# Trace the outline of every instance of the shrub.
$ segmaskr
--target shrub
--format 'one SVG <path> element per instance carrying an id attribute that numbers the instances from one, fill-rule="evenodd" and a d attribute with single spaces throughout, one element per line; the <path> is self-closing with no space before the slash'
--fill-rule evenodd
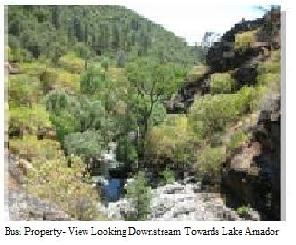
<path id="1" fill-rule="evenodd" d="M 80 89 L 80 76 L 77 74 L 73 74 L 66 72 L 60 71 L 58 74 L 56 82 L 57 87 L 61 88 L 65 88 L 75 93 L 79 93 Z"/>
<path id="2" fill-rule="evenodd" d="M 225 128 L 228 122 L 232 121 L 238 118 L 241 113 L 241 106 L 238 102 L 239 98 L 238 94 L 222 94 L 218 95 L 212 95 L 214 96 L 207 95 L 200 98 L 195 101 L 191 108 L 189 116 L 189 122 L 191 126 L 196 137 L 200 140 L 206 137 L 210 137 L 213 133 L 217 132 L 224 131 Z"/>
<path id="3" fill-rule="evenodd" d="M 10 139 L 9 144 L 9 148 L 12 153 L 19 155 L 23 158 L 29 160 L 29 161 L 36 160 L 44 160 L 42 161 L 56 159 L 60 154 L 60 144 L 56 141 L 47 139 L 39 140 L 38 141 L 37 136 L 31 135 L 27 135 L 20 139 Z"/>
<path id="4" fill-rule="evenodd" d="M 103 67 L 105 71 L 108 71 L 110 65 L 110 61 L 107 57 L 103 57 L 101 62 L 101 66 Z"/>
<path id="5" fill-rule="evenodd" d="M 42 87 L 43 92 L 45 95 L 49 91 L 55 87 L 55 85 L 57 78 L 58 75 L 56 71 L 55 73 L 55 70 L 50 68 L 43 71 L 40 75 L 40 79 Z"/>
<path id="6" fill-rule="evenodd" d="M 52 125 L 49 119 L 49 115 L 45 109 L 42 105 L 39 105 L 33 104 L 31 108 L 27 107 L 21 107 L 11 108 L 9 112 L 9 131 L 17 131 L 23 133 L 36 134 L 40 128 L 41 129 L 51 128 Z"/>
<path id="7" fill-rule="evenodd" d="M 29 75 L 12 75 L 14 76 L 9 76 L 9 86 L 8 90 L 9 96 L 9 103 L 10 107 L 23 106 L 29 106 L 33 104 L 34 103 L 38 102 L 41 93 L 40 88 L 40 82 L 37 78 L 28 76 Z"/>
<path id="8" fill-rule="evenodd" d="M 267 92 L 267 88 L 268 87 L 259 85 L 260 86 L 252 87 L 244 87 L 239 90 L 237 94 L 239 95 L 238 105 L 242 114 L 248 113 L 258 109 L 258 108 L 260 105 L 262 98 Z"/>
<path id="9" fill-rule="evenodd" d="M 173 184 L 175 181 L 175 176 L 173 171 L 167 168 L 167 169 L 163 171 L 161 175 L 162 175 L 164 180 L 164 184 Z"/>
<path id="10" fill-rule="evenodd" d="M 135 162 L 138 158 L 137 144 L 136 146 L 135 141 L 135 140 L 130 138 L 129 135 L 121 135 L 117 142 L 116 157 L 117 160 L 123 162 L 127 163 L 131 163 Z"/>
<path id="11" fill-rule="evenodd" d="M 55 89 L 65 89 L 72 92 L 77 93 L 80 91 L 80 76 L 77 74 L 73 74 L 68 72 L 63 69 L 55 68 L 49 68 L 40 75 L 40 78 L 44 93 L 46 93 L 50 90 Z"/>
<path id="12" fill-rule="evenodd" d="M 70 98 L 68 94 L 63 90 L 56 90 L 52 91 L 48 94 L 47 94 L 45 98 L 46 102 L 46 107 L 48 111 L 58 113 L 62 110 L 66 109 L 69 106 L 70 102 Z"/>
<path id="13" fill-rule="evenodd" d="M 268 60 L 264 62 L 259 63 L 259 64 L 257 68 L 258 74 L 273 73 L 280 73 L 280 63 L 279 61 L 275 61 L 271 59 L 269 60 Z"/>
<path id="14" fill-rule="evenodd" d="M 225 148 L 221 147 L 212 148 L 208 146 L 207 146 L 198 152 L 198 156 L 197 160 L 198 168 L 202 173 L 206 173 L 212 176 L 217 176 L 220 170 L 221 166 L 221 165 L 226 159 L 226 152 Z"/>
<path id="15" fill-rule="evenodd" d="M 266 87 L 260 86 L 255 87 L 244 87 L 239 90 L 236 94 L 225 94 L 207 95 L 202 97 L 195 100 L 190 110 L 189 117 L 189 124 L 193 131 L 196 138 L 200 140 L 206 138 L 210 138 L 215 134 L 219 132 L 223 132 L 229 122 L 237 120 L 243 114 L 251 112 L 259 106 L 262 97 L 266 92 Z"/>
<path id="16" fill-rule="evenodd" d="M 198 65 L 200 66 L 194 66 L 192 70 L 189 73 L 187 79 L 189 81 L 195 81 L 201 79 L 204 75 L 204 74 L 208 72 L 208 67 L 207 67 L 203 65 Z"/>
<path id="17" fill-rule="evenodd" d="M 281 82 L 280 75 L 281 70 L 280 61 L 280 52 L 278 51 L 272 51 L 271 56 L 269 59 L 263 62 L 259 63 L 258 67 L 257 68 L 258 73 L 257 80 L 258 85 L 264 87 L 269 88 L 273 90 L 280 91 L 280 80 Z"/>
<path id="18" fill-rule="evenodd" d="M 234 84 L 234 80 L 229 73 L 214 73 L 216 74 L 212 74 L 210 78 L 211 94 L 220 94 L 224 93 L 225 94 L 230 93 L 233 91 L 235 83 Z"/>
<path id="19" fill-rule="evenodd" d="M 86 158 L 94 156 L 99 156 L 99 155 L 104 144 L 100 134 L 98 131 L 89 130 L 81 133 L 79 132 L 73 133 L 66 136 L 65 137 L 64 144 L 68 154 L 72 154 L 80 156 Z"/>
<path id="20" fill-rule="evenodd" d="M 58 205 L 70 215 L 74 220 L 97 220 L 106 219 L 97 211 L 97 205 L 99 201 L 97 190 L 94 189 L 89 183 L 89 176 L 82 177 L 85 172 L 85 164 L 77 157 L 72 157 L 68 159 L 61 158 L 44 161 L 33 162 L 34 171 L 29 171 L 28 178 L 28 184 L 27 186 L 28 192 L 32 193 L 43 199 L 48 200 Z M 71 161 L 71 167 L 68 166 L 68 161 Z"/>
<path id="21" fill-rule="evenodd" d="M 105 76 L 103 72 L 102 74 L 100 67 L 98 67 L 94 65 L 90 65 L 86 71 L 81 75 L 80 81 L 80 85 L 81 93 L 86 94 L 90 94 L 92 95 L 96 93 L 100 88 L 103 89 L 105 84 Z"/>
<path id="22" fill-rule="evenodd" d="M 80 129 L 80 123 L 75 116 L 71 114 L 67 111 L 66 110 L 62 110 L 57 114 L 52 114 L 50 115 L 50 119 L 55 128 L 57 134 L 57 138 L 61 141 L 60 142 L 64 143 L 64 139 L 66 135 L 70 134 Z"/>
<path id="23" fill-rule="evenodd" d="M 257 96 L 256 92 L 256 88 L 252 87 L 243 87 L 237 92 L 238 96 L 237 105 L 240 109 L 240 111 L 242 114 L 249 113 L 254 107 L 254 106 L 253 102 L 258 99 Z"/>
<path id="24" fill-rule="evenodd" d="M 188 162 L 192 154 L 192 135 L 187 123 L 187 116 L 168 116 L 165 122 L 158 126 L 152 128 L 148 135 L 147 140 L 147 147 L 148 155 L 159 159 L 163 158 L 167 158 L 178 161 L 183 161 Z"/>
<path id="25" fill-rule="evenodd" d="M 151 188 L 147 183 L 144 172 L 140 171 L 134 178 L 133 182 L 127 185 L 126 190 L 126 197 L 131 199 L 133 202 L 135 206 L 137 213 L 135 216 L 131 216 L 126 218 L 129 220 L 145 220 L 149 214 L 150 212 L 151 192 Z"/>
<path id="26" fill-rule="evenodd" d="M 251 47 L 252 44 L 256 42 L 257 38 L 256 37 L 258 31 L 256 30 L 252 30 L 254 31 L 249 31 L 241 33 L 235 34 L 235 49 L 239 49 L 244 50 Z"/>
<path id="27" fill-rule="evenodd" d="M 268 73 L 264 74 L 258 75 L 257 80 L 258 84 L 262 86 L 271 86 L 275 84 L 280 84 L 280 74 L 278 73 Z"/>
<path id="28" fill-rule="evenodd" d="M 81 43 L 77 43 L 74 48 L 76 55 L 81 58 L 84 59 L 88 58 L 90 56 L 91 52 L 90 48 L 83 43 L 79 42 Z"/>
<path id="29" fill-rule="evenodd" d="M 35 61 L 34 62 L 26 63 L 22 63 L 20 64 L 22 72 L 29 75 L 39 75 L 43 73 L 46 69 L 47 65 L 46 63 L 43 63 Z"/>
<path id="30" fill-rule="evenodd" d="M 234 153 L 236 149 L 237 149 L 244 143 L 248 141 L 250 137 L 247 133 L 242 130 L 239 130 L 233 134 L 230 139 L 228 143 L 227 144 L 227 155 L 230 156 Z"/>
<path id="31" fill-rule="evenodd" d="M 85 67 L 85 63 L 82 59 L 78 57 L 73 54 L 70 53 L 64 56 L 60 57 L 59 62 L 59 63 L 63 68 L 72 73 L 77 73 L 77 74 L 81 73 L 84 69 Z"/>
<path id="32" fill-rule="evenodd" d="M 250 207 L 246 206 L 240 206 L 242 207 L 238 207 L 236 210 L 236 211 L 240 217 L 246 217 L 248 214 L 250 210 Z"/>

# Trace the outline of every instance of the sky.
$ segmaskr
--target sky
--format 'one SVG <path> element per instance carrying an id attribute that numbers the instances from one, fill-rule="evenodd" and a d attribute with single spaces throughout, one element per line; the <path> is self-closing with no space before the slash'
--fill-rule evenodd
<path id="1" fill-rule="evenodd" d="M 183 37 L 189 44 L 193 45 L 195 42 L 200 43 L 205 32 L 210 31 L 222 34 L 244 18 L 247 20 L 255 19 L 263 16 L 263 11 L 259 10 L 253 6 L 231 5 L 202 5 L 192 2 L 188 4 L 181 1 L 168 4 L 161 2 L 157 4 L 150 3 L 144 4 L 138 1 L 125 4 L 126 7 L 134 10 L 145 17 L 159 24 L 161 24 L 168 30 L 173 32 L 178 36 Z"/>

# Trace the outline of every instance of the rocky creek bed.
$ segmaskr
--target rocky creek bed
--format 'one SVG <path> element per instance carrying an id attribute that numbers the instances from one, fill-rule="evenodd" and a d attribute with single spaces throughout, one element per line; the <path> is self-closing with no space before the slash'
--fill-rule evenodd
<path id="1" fill-rule="evenodd" d="M 201 184 L 199 183 L 191 184 L 193 183 L 183 184 L 175 182 L 175 183 L 157 187 L 157 188 L 151 190 L 151 206 L 150 204 L 151 213 L 148 217 L 148 220 L 156 221 L 177 220 L 190 220 L 201 221 L 205 220 L 209 221 L 230 220 L 260 220 L 259 214 L 251 208 L 249 209 L 247 214 L 242 219 L 236 211 L 226 206 L 222 196 L 218 193 L 205 193 L 201 192 Z M 136 211 L 134 206 L 132 200 L 126 198 L 122 198 L 115 202 L 111 202 L 106 205 L 99 204 L 99 210 L 106 215 L 109 219 L 118 220 L 123 220 L 125 216 L 135 214 Z"/>

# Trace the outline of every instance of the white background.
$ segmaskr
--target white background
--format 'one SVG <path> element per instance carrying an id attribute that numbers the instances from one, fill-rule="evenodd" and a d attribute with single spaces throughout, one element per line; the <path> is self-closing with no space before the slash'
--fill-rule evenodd
<path id="1" fill-rule="evenodd" d="M 64 244 L 79 244 L 83 243 L 92 244 L 159 244 L 163 243 L 174 244 L 178 244 L 186 242 L 209 244 L 256 244 L 291 244 L 295 243 L 296 238 L 295 215 L 296 204 L 295 199 L 296 193 L 295 189 L 296 185 L 296 163 L 295 159 L 296 145 L 294 140 L 296 124 L 295 118 L 296 112 L 296 90 L 295 86 L 296 82 L 296 75 L 295 33 L 296 17 L 294 1 L 261 1 L 257 0 L 239 1 L 220 1 L 206 0 L 206 4 L 212 4 L 214 8 L 220 4 L 256 4 L 254 5 L 274 3 L 282 5 L 282 11 L 286 11 L 286 121 L 286 186 L 286 221 L 276 222 L 135 222 L 131 223 L 125 222 L 20 222 L 12 222 L 4 221 L 4 211 L 3 207 L 4 199 L 4 94 L 4 20 L 4 5 L 15 4 L 83 4 L 112 4 L 135 3 L 152 4 L 169 7 L 172 1 L 158 0 L 142 1 L 138 0 L 130 1 L 119 0 L 89 1 L 42 1 L 4 0 L 0 7 L 0 45 L 1 49 L 0 54 L 0 94 L 1 101 L 0 122 L 0 149 L 1 155 L 0 184 L 0 240 L 1 244 L 53 244 L 57 243 Z M 37 228 L 64 228 L 68 226 L 79 226 L 79 228 L 88 228 L 92 226 L 96 227 L 107 228 L 108 226 L 120 228 L 127 227 L 130 225 L 145 229 L 162 228 L 183 229 L 184 226 L 211 229 L 214 225 L 217 229 L 223 226 L 230 228 L 234 226 L 243 229 L 247 226 L 256 229 L 262 229 L 270 226 L 273 228 L 280 229 L 280 236 L 276 237 L 272 236 L 266 237 L 261 236 L 257 237 L 251 236 L 230 237 L 212 236 L 208 237 L 196 236 L 169 237 L 137 236 L 127 238 L 117 237 L 101 237 L 97 236 L 89 237 L 65 236 L 61 238 L 37 238 L 21 236 L 22 237 L 14 237 L 4 236 L 5 226 L 9 226 L 16 229 L 25 226 L 29 226 Z M 195 4 L 198 9 L 203 1 L 193 1 L 182 0 L 181 3 L 186 4 Z"/>

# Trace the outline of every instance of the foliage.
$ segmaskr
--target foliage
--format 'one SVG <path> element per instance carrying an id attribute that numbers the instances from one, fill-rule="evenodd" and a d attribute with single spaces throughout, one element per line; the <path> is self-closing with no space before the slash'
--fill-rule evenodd
<path id="1" fill-rule="evenodd" d="M 69 134 L 65 136 L 65 142 L 64 140 L 65 149 L 68 154 L 72 154 L 84 157 L 85 158 L 93 157 L 95 156 L 99 156 L 101 150 L 104 145 L 100 132 L 91 130 L 88 130 L 81 133 L 79 132 Z"/>
<path id="2" fill-rule="evenodd" d="M 126 60 L 126 56 L 124 51 L 120 50 L 117 52 L 117 56 L 116 63 L 118 68 L 124 68 L 125 66 Z"/>
<path id="3" fill-rule="evenodd" d="M 19 40 L 15 39 L 15 37 L 11 37 L 9 41 L 9 47 L 6 47 L 6 51 L 5 49 L 7 60 L 10 62 L 31 62 L 32 60 L 32 56 L 30 52 L 25 49 L 20 48 L 20 45 Z"/>
<path id="4" fill-rule="evenodd" d="M 80 125 L 75 116 L 69 113 L 65 110 L 61 111 L 60 110 L 59 114 L 52 114 L 50 115 L 50 119 L 52 123 L 53 124 L 57 134 L 57 137 L 62 144 L 64 143 L 64 140 L 65 136 L 78 130 L 79 130 L 80 126 Z"/>
<path id="5" fill-rule="evenodd" d="M 86 60 L 87 59 L 88 59 L 91 54 L 92 50 L 91 52 L 90 48 L 83 43 L 79 43 L 79 41 L 75 46 L 74 48 L 75 50 L 76 55 L 81 58 Z"/>
<path id="6" fill-rule="evenodd" d="M 108 71 L 110 65 L 110 61 L 107 57 L 103 57 L 102 61 L 101 62 L 101 66 L 104 68 L 105 72 Z"/>
<path id="7" fill-rule="evenodd" d="M 253 87 L 243 87 L 237 92 L 238 96 L 238 100 L 237 102 L 242 114 L 248 113 L 252 111 L 256 108 L 256 101 L 261 97 L 257 97 L 260 96 L 260 90 Z"/>
<path id="8" fill-rule="evenodd" d="M 278 51 L 272 51 L 271 56 L 269 59 L 263 62 L 259 63 L 257 70 L 258 71 L 257 82 L 259 85 L 273 88 L 279 91 L 280 89 L 280 68 L 281 70 L 280 61 L 280 52 Z"/>
<path id="9" fill-rule="evenodd" d="M 100 67 L 98 67 L 94 65 L 90 65 L 87 69 L 81 76 L 80 83 L 81 93 L 85 94 L 89 94 L 91 95 L 96 93 L 99 89 L 104 87 L 105 81 L 105 74 L 101 72 Z"/>
<path id="10" fill-rule="evenodd" d="M 192 144 L 192 137 L 191 130 L 188 126 L 187 117 L 185 116 L 168 116 L 166 121 L 158 126 L 153 127 L 149 133 L 147 138 L 148 144 L 147 144 L 149 156 L 158 159 L 167 158 L 178 161 L 189 162 L 193 153 Z"/>
<path id="11" fill-rule="evenodd" d="M 155 113 L 155 106 L 160 102 L 167 98 L 176 90 L 178 83 L 178 77 L 176 76 L 175 69 L 174 65 L 168 63 L 166 64 L 160 64 L 155 60 L 144 58 L 140 58 L 135 61 L 128 64 L 127 69 L 127 75 L 133 89 L 133 94 L 131 98 L 133 103 L 132 104 L 133 110 L 137 118 L 138 126 L 140 130 L 140 140 L 139 155 L 142 159 L 145 154 L 145 144 L 147 133 L 151 125 L 153 109 Z"/>
<path id="12" fill-rule="evenodd" d="M 19 155 L 23 158 L 29 160 L 29 161 L 36 160 L 51 160 L 57 158 L 60 154 L 60 145 L 57 141 L 53 140 L 47 139 L 38 140 L 36 136 L 34 135 L 26 135 L 21 139 L 11 139 L 9 143 L 9 148 L 12 153 Z"/>
<path id="13" fill-rule="evenodd" d="M 233 94 L 225 94 L 207 95 L 200 98 L 196 99 L 190 111 L 189 116 L 189 123 L 192 128 L 196 138 L 198 140 L 209 138 L 214 134 L 218 132 L 223 132 L 227 124 L 238 119 L 242 114 L 249 113 L 254 110 L 257 109 L 260 103 L 260 99 L 266 92 L 266 88 L 259 86 L 257 87 L 244 87 L 240 89 L 237 93 Z"/>
<path id="14" fill-rule="evenodd" d="M 275 73 L 280 73 L 280 63 L 279 61 L 275 61 L 271 59 L 269 60 L 268 60 L 264 62 L 259 63 L 259 65 L 257 69 L 259 74 L 261 75 L 263 74 L 270 73 L 274 74 Z"/>
<path id="15" fill-rule="evenodd" d="M 45 161 L 34 161 L 33 164 L 34 170 L 29 171 L 27 188 L 29 192 L 43 199 L 48 200 L 57 204 L 71 216 L 74 220 L 89 220 L 104 219 L 104 217 L 98 213 L 97 204 L 99 200 L 97 192 L 88 182 L 88 176 L 83 177 L 83 173 L 85 172 L 85 164 L 77 157 L 72 157 L 68 160 L 64 158 L 59 158 Z M 70 168 L 68 164 L 69 160 L 72 163 Z"/>
<path id="16" fill-rule="evenodd" d="M 77 111 L 80 111 L 80 106 L 78 101 L 76 101 L 74 97 L 69 95 L 63 90 L 54 90 L 49 93 L 45 96 L 46 107 L 50 114 L 50 119 L 57 133 L 57 137 L 62 144 L 64 143 L 64 137 L 68 134 L 72 133 L 79 130 L 81 125 L 79 120 L 77 120 Z"/>
<path id="17" fill-rule="evenodd" d="M 120 137 L 119 138 L 117 142 L 118 146 L 117 145 L 116 159 L 119 161 L 127 163 L 132 163 L 138 160 L 137 146 L 135 140 L 130 138 L 129 135 L 124 135 Z"/>
<path id="18" fill-rule="evenodd" d="M 163 122 L 165 121 L 166 117 L 166 110 L 162 103 L 156 103 L 154 107 L 153 108 L 151 115 L 151 121 L 152 125 L 158 125 Z"/>
<path id="19" fill-rule="evenodd" d="M 226 93 L 224 94 L 230 93 L 233 91 L 235 83 L 234 80 L 229 73 L 215 73 L 210 76 L 210 78 L 211 94 L 221 94 Z"/>
<path id="20" fill-rule="evenodd" d="M 224 147 L 217 147 L 213 148 L 209 146 L 204 147 L 200 152 L 198 152 L 197 162 L 199 170 L 203 173 L 207 173 L 213 176 L 217 176 L 219 173 L 221 165 L 226 159 L 226 151 Z"/>
<path id="21" fill-rule="evenodd" d="M 128 79 L 133 87 L 136 88 L 138 109 L 144 114 L 148 114 L 152 112 L 153 107 L 155 103 L 166 97 L 170 95 L 176 90 L 178 82 L 177 77 L 175 73 L 175 66 L 172 64 L 160 64 L 156 61 L 152 59 L 142 58 L 138 58 L 134 63 L 129 63 L 127 67 L 127 71 Z"/>
<path id="22" fill-rule="evenodd" d="M 133 202 L 136 208 L 137 213 L 135 217 L 128 217 L 129 220 L 145 220 L 150 212 L 151 192 L 151 187 L 148 186 L 145 176 L 144 172 L 140 171 L 139 171 L 135 177 L 133 182 L 127 185 L 126 190 L 126 197 L 131 199 Z"/>
<path id="23" fill-rule="evenodd" d="M 160 25 L 154 23 L 139 15 L 133 11 L 120 6 L 105 6 L 100 5 L 96 6 L 32 6 L 28 7 L 24 6 L 9 6 L 8 17 L 9 21 L 8 25 L 9 43 L 13 53 L 23 50 L 33 57 L 37 58 L 44 56 L 51 59 L 54 64 L 59 61 L 73 72 L 77 72 L 85 66 L 78 60 L 72 62 L 67 57 L 65 61 L 64 53 L 74 52 L 80 57 L 85 60 L 92 56 L 99 55 L 109 56 L 115 59 L 118 51 L 121 50 L 125 53 L 126 60 L 131 60 L 136 57 L 143 56 L 159 57 L 163 61 L 168 62 L 175 61 L 178 63 L 198 63 L 198 57 L 192 52 L 192 48 L 186 45 L 185 40 L 176 36 L 171 32 L 167 31 Z M 72 63 L 69 67 L 69 62 Z"/>
<path id="24" fill-rule="evenodd" d="M 52 91 L 46 95 L 45 99 L 46 103 L 46 107 L 48 111 L 58 113 L 62 110 L 67 108 L 69 106 L 70 102 L 70 98 L 68 94 L 63 90 L 54 90 Z"/>
<path id="25" fill-rule="evenodd" d="M 212 96 L 208 95 L 196 100 L 195 101 L 191 109 L 189 116 L 189 122 L 197 139 L 200 140 L 206 137 L 210 137 L 214 132 L 224 131 L 225 128 L 228 122 L 235 120 L 240 115 L 241 111 L 242 103 L 238 103 L 240 97 L 236 94 L 221 94 L 217 95 Z"/>
<path id="26" fill-rule="evenodd" d="M 49 115 L 43 106 L 38 104 L 33 104 L 32 107 L 21 107 L 11 108 L 9 112 L 9 121 L 10 119 L 9 126 L 10 126 L 9 131 L 18 131 L 22 133 L 36 134 L 37 133 L 39 129 L 46 128 L 50 128 L 52 125 L 49 119 Z"/>
<path id="27" fill-rule="evenodd" d="M 9 76 L 9 89 L 8 87 L 9 95 L 9 104 L 11 107 L 22 106 L 29 106 L 39 101 L 40 95 L 40 83 L 38 79 L 34 77 L 31 77 L 27 75 L 16 75 L 12 76 Z"/>
<path id="28" fill-rule="evenodd" d="M 240 217 L 244 217 L 249 213 L 250 209 L 250 207 L 248 206 L 241 206 L 237 208 L 236 211 Z"/>
<path id="29" fill-rule="evenodd" d="M 162 175 L 164 180 L 164 184 L 173 184 L 175 181 L 175 176 L 173 171 L 167 168 L 167 169 L 163 171 L 161 175 Z"/>
<path id="30" fill-rule="evenodd" d="M 69 91 L 73 91 L 75 93 L 79 93 L 80 89 L 80 78 L 78 74 L 72 74 L 67 72 L 60 71 L 58 74 L 56 82 L 57 88 L 65 88 L 69 90 Z"/>
<path id="31" fill-rule="evenodd" d="M 74 74 L 70 73 L 63 69 L 59 68 L 47 68 L 40 76 L 40 78 L 43 90 L 44 93 L 48 93 L 50 90 L 57 89 L 63 89 L 69 91 L 69 93 L 75 93 L 75 94 L 79 93 L 80 89 L 80 77 L 78 74 Z"/>
<path id="32" fill-rule="evenodd" d="M 254 30 L 252 31 L 248 31 L 241 33 L 235 34 L 235 49 L 237 49 L 246 50 L 246 49 L 251 47 L 251 45 L 255 43 L 257 39 L 256 35 L 257 35 L 258 30 Z"/>
<path id="33" fill-rule="evenodd" d="M 78 57 L 73 54 L 68 54 L 63 56 L 59 59 L 59 63 L 63 68 L 72 73 L 77 73 L 77 74 L 81 73 L 84 69 L 85 68 L 85 64 L 83 60 L 82 59 Z"/>
<path id="34" fill-rule="evenodd" d="M 20 64 L 22 72 L 29 75 L 39 75 L 43 73 L 46 69 L 47 65 L 48 64 L 37 61 L 33 61 L 35 62 L 23 63 Z"/>
<path id="35" fill-rule="evenodd" d="M 280 79 L 280 74 L 274 73 L 276 74 L 272 73 L 265 73 L 267 74 L 258 75 L 257 80 L 259 85 L 267 86 L 270 85 L 274 84 L 279 83 Z"/>
<path id="36" fill-rule="evenodd" d="M 208 67 L 207 67 L 203 65 L 198 65 L 200 66 L 194 66 L 190 72 L 188 72 L 188 75 L 187 80 L 190 81 L 196 81 L 202 78 L 208 71 Z"/>
<path id="37" fill-rule="evenodd" d="M 240 146 L 248 141 L 250 137 L 246 132 L 242 130 L 238 130 L 232 135 L 228 143 L 227 144 L 227 155 L 230 156 L 235 152 L 235 150 L 239 148 Z"/>

